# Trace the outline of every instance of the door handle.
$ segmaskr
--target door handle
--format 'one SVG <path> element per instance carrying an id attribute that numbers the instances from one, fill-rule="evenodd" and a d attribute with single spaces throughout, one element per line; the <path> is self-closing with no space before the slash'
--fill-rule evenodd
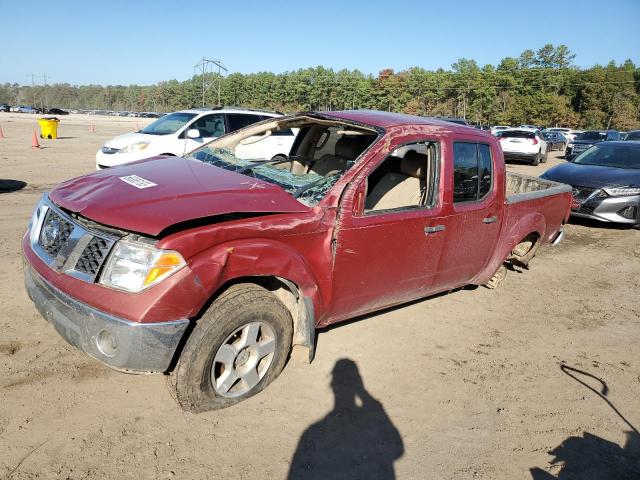
<path id="1" fill-rule="evenodd" d="M 434 233 L 445 230 L 445 225 L 437 225 L 433 226 L 428 226 L 424 228 L 424 230 L 425 234 Z"/>
<path id="2" fill-rule="evenodd" d="M 497 216 L 493 216 L 491 217 L 487 217 L 482 220 L 484 224 L 488 224 L 493 223 L 497 221 Z"/>

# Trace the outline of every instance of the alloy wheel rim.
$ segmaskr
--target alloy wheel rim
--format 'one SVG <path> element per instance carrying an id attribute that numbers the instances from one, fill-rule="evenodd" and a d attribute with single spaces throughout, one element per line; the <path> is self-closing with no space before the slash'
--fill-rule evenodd
<path id="1" fill-rule="evenodd" d="M 216 353 L 211 369 L 211 382 L 216 393 L 223 397 L 232 398 L 241 396 L 252 390 L 264 377 L 273 361 L 276 347 L 276 337 L 272 327 L 265 323 L 260 321 L 244 324 L 227 337 Z"/>

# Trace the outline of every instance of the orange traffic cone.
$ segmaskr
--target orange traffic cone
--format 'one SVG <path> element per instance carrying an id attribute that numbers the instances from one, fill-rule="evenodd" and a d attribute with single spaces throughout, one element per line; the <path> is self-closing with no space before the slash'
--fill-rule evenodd
<path id="1" fill-rule="evenodd" d="M 33 132 L 32 143 L 32 148 L 35 149 L 40 149 L 40 145 L 39 145 L 36 131 Z"/>
<path id="2" fill-rule="evenodd" d="M 0 139 L 6 138 L 5 137 L 3 133 L 2 127 L 0 127 Z"/>

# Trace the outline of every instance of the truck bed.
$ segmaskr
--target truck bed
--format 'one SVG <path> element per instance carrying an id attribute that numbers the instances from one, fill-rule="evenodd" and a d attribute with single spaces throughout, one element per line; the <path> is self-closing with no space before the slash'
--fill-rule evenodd
<path id="1" fill-rule="evenodd" d="M 564 184 L 542 179 L 535 177 L 511 172 L 507 172 L 506 177 L 506 203 L 512 204 L 562 193 L 571 192 L 571 186 Z"/>

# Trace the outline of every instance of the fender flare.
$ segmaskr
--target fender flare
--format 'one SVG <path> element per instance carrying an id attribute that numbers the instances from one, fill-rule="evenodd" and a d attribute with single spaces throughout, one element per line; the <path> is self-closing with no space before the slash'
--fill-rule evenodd
<path id="1" fill-rule="evenodd" d="M 324 310 L 324 304 L 316 275 L 311 267 L 301 254 L 282 242 L 268 239 L 246 239 L 217 245 L 196 255 L 190 263 L 190 267 L 201 283 L 209 299 L 213 298 L 229 284 L 245 280 L 261 284 L 261 279 L 273 279 L 281 283 L 292 296 L 291 298 L 276 290 L 274 292 L 291 312 L 294 325 L 293 345 L 299 345 L 308 350 L 308 362 L 312 361 L 315 351 L 315 336 L 316 320 Z"/>
<path id="2" fill-rule="evenodd" d="M 503 240 L 499 249 L 494 254 L 486 266 L 482 271 L 471 283 L 481 285 L 488 281 L 509 256 L 515 247 L 524 239 L 532 234 L 537 234 L 538 240 L 531 250 L 537 249 L 546 231 L 546 220 L 543 214 L 539 212 L 530 212 L 519 218 L 510 226 L 509 230 L 501 234 Z M 507 221 L 514 217 L 508 217 Z"/>

